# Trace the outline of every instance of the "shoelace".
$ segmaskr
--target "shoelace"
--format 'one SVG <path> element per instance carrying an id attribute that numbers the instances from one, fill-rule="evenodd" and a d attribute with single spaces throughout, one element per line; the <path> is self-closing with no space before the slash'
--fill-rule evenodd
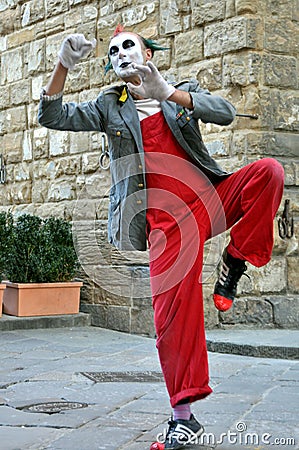
<path id="1" fill-rule="evenodd" d="M 230 288 L 235 289 L 237 286 L 237 284 L 243 274 L 248 278 L 250 279 L 250 276 L 244 272 L 248 269 L 247 268 L 245 264 L 239 267 L 228 267 L 224 262 L 222 268 L 219 278 L 219 283 L 223 285 L 226 288 Z"/>

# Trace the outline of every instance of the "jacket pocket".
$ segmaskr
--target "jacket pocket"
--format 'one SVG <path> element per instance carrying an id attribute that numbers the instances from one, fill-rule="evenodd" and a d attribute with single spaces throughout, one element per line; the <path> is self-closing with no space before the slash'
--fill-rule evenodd
<path id="1" fill-rule="evenodd" d="M 129 130 L 123 127 L 109 127 L 108 125 L 107 132 L 108 139 L 109 145 L 109 149 L 112 159 L 116 159 L 122 156 L 130 154 L 132 151 L 133 139 L 131 134 Z"/>

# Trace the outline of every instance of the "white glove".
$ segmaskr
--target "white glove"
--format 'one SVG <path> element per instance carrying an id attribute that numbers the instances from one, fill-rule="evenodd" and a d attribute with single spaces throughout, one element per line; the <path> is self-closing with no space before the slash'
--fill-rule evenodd
<path id="1" fill-rule="evenodd" d="M 96 45 L 96 40 L 94 39 L 91 41 L 86 40 L 83 34 L 71 34 L 65 38 L 58 53 L 59 60 L 64 67 L 68 69 L 74 69 L 76 63 L 82 58 L 87 56 Z"/>
<path id="2" fill-rule="evenodd" d="M 132 68 L 136 70 L 134 72 L 140 77 L 141 85 L 135 85 L 129 82 L 128 81 L 127 85 L 129 89 L 133 94 L 138 95 L 144 98 L 152 98 L 157 100 L 161 102 L 165 100 L 175 92 L 174 86 L 169 85 L 160 74 L 158 70 L 151 61 L 147 61 L 146 65 L 139 65 L 132 62 Z"/>

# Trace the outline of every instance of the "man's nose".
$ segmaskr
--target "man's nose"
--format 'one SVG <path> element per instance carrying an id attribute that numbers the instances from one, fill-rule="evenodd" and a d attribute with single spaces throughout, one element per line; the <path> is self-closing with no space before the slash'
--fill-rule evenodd
<path id="1" fill-rule="evenodd" d="M 124 58 L 126 57 L 126 53 L 124 49 L 120 49 L 119 52 L 119 58 L 123 59 Z"/>

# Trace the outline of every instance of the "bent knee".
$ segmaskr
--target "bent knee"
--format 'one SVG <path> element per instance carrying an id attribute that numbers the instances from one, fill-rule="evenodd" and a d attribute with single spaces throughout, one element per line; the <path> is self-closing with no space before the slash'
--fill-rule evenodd
<path id="1" fill-rule="evenodd" d="M 284 183 L 284 171 L 283 167 L 276 159 L 272 158 L 264 158 L 256 162 L 258 163 L 259 169 L 262 169 L 267 175 L 268 173 L 269 179 L 271 179 L 277 182 Z"/>

